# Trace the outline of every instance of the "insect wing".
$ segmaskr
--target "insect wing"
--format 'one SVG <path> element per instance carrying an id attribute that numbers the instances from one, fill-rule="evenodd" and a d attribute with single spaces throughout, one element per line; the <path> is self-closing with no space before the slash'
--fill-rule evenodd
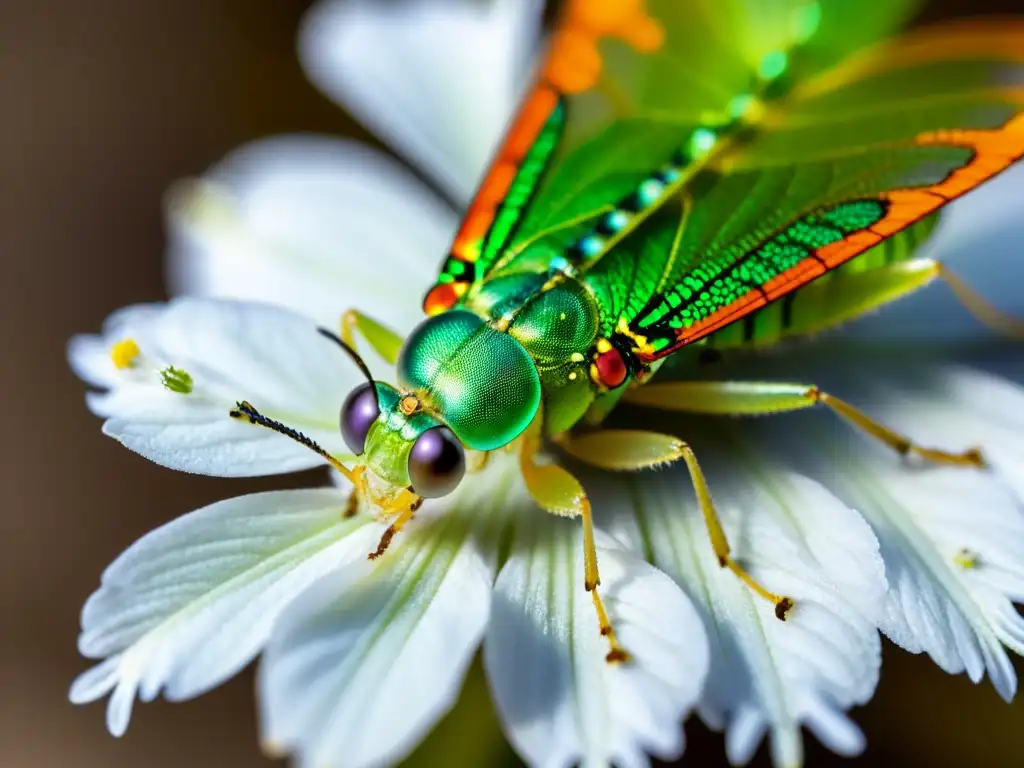
<path id="1" fill-rule="evenodd" d="M 741 140 L 719 152 L 680 193 L 687 202 L 687 216 L 659 286 L 624 324 L 642 360 L 652 361 L 720 329 L 882 242 L 1008 167 L 1024 155 L 1024 22 L 1005 21 L 948 25 L 919 31 L 853 57 L 795 86 L 778 103 L 764 103 Z"/>
<path id="2" fill-rule="evenodd" d="M 423 303 L 428 315 L 448 309 L 496 268 L 507 267 L 532 244 L 552 235 L 539 267 L 552 260 L 582 233 L 597 228 L 612 235 L 585 243 L 579 259 L 593 264 L 664 203 L 684 180 L 708 161 L 716 135 L 707 127 L 733 124 L 753 86 L 814 74 L 836 63 L 848 52 L 879 39 L 901 25 L 918 4 L 915 0 L 870 0 L 854 4 L 840 0 L 568 0 L 533 89 L 528 93 L 460 228 L 437 282 Z M 645 179 L 673 159 L 674 186 L 639 202 L 640 215 L 623 215 L 617 204 L 642 188 Z M 799 62 L 789 58 L 799 48 Z"/>

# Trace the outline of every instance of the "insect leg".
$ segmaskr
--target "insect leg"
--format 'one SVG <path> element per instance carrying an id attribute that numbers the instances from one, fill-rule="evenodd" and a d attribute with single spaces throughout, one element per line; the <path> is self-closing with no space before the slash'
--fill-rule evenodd
<path id="1" fill-rule="evenodd" d="M 553 441 L 570 455 L 593 466 L 613 471 L 634 471 L 676 462 L 681 459 L 688 448 L 685 443 L 674 436 L 641 430 L 616 429 L 596 431 L 578 435 L 564 434 Z"/>
<path id="2" fill-rule="evenodd" d="M 598 590 L 600 582 L 591 507 L 588 497 L 579 482 L 565 468 L 552 464 L 541 465 L 536 462 L 536 455 L 540 446 L 539 429 L 531 428 L 531 433 L 524 438 L 520 454 L 520 463 L 525 481 L 530 494 L 542 508 L 554 514 L 573 517 L 580 516 L 582 521 L 585 571 L 585 588 L 591 595 L 597 615 L 600 632 L 608 641 L 610 647 L 605 659 L 610 663 L 628 661 L 629 653 L 619 644 Z"/>
<path id="3" fill-rule="evenodd" d="M 354 309 L 350 309 L 343 314 L 341 322 L 341 336 L 344 342 L 353 349 L 356 349 L 354 331 L 358 330 L 374 351 L 390 364 L 394 364 L 397 360 L 402 343 L 402 338 L 384 325 Z"/>
<path id="4" fill-rule="evenodd" d="M 368 555 L 368 559 L 373 560 L 378 558 L 385 553 L 395 535 L 402 530 L 407 523 L 412 519 L 415 513 L 422 505 L 423 499 L 406 490 L 399 495 L 395 507 L 401 510 L 398 515 L 384 531 L 375 551 Z"/>
<path id="5" fill-rule="evenodd" d="M 791 598 L 773 593 L 762 586 L 731 557 L 731 548 L 714 506 L 706 480 L 693 451 L 685 442 L 668 435 L 637 430 L 604 430 L 579 437 L 562 439 L 559 443 L 569 454 L 596 467 L 616 471 L 629 471 L 652 467 L 682 459 L 686 465 L 714 552 L 721 566 L 730 570 L 757 594 L 774 605 L 776 617 L 784 621 L 794 604 Z"/>
<path id="6" fill-rule="evenodd" d="M 944 264 L 937 263 L 938 275 L 952 291 L 960 303 L 973 317 L 1000 333 L 1012 338 L 1024 339 L 1024 320 L 1004 314 L 985 299 L 960 278 L 949 270 Z"/>
<path id="7" fill-rule="evenodd" d="M 759 415 L 797 410 L 818 405 L 824 405 L 846 421 L 887 445 L 902 455 L 913 454 L 935 463 L 978 467 L 985 466 L 979 449 L 974 448 L 958 453 L 918 445 L 914 441 L 879 422 L 851 404 L 812 385 L 780 382 L 702 382 L 673 382 L 648 384 L 629 393 L 626 398 L 632 403 L 674 411 L 730 415 Z"/>

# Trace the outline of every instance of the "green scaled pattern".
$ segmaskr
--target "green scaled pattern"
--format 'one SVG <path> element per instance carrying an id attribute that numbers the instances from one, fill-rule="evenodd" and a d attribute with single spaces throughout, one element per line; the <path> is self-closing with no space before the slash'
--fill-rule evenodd
<path id="1" fill-rule="evenodd" d="M 876 199 L 845 203 L 814 213 L 795 222 L 725 269 L 712 261 L 701 263 L 690 270 L 680 282 L 660 296 L 654 305 L 637 316 L 635 324 L 642 332 L 665 327 L 675 329 L 687 327 L 740 298 L 751 290 L 759 288 L 812 255 L 815 250 L 835 242 L 880 220 L 885 215 L 886 205 Z M 668 338 L 661 338 L 661 347 L 668 343 Z"/>
<path id="2" fill-rule="evenodd" d="M 441 414 L 448 425 L 464 444 L 475 450 L 486 451 L 507 444 L 527 427 L 537 412 L 541 397 L 541 386 L 536 366 L 522 345 L 511 336 L 493 329 L 475 314 L 462 310 L 453 310 L 429 319 L 417 328 L 404 346 L 398 362 L 398 376 L 401 386 L 416 392 L 426 400 L 428 408 Z"/>

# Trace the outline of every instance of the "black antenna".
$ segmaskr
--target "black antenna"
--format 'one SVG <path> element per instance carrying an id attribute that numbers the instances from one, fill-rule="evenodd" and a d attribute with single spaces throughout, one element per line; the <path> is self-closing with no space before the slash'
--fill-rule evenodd
<path id="1" fill-rule="evenodd" d="M 375 380 L 365 362 L 355 349 L 349 345 L 332 331 L 322 327 L 318 327 L 318 332 L 323 336 L 333 341 L 342 348 L 345 352 L 356 364 L 366 379 L 371 385 L 375 398 L 378 402 L 378 410 L 379 408 L 379 399 L 375 384 Z"/>

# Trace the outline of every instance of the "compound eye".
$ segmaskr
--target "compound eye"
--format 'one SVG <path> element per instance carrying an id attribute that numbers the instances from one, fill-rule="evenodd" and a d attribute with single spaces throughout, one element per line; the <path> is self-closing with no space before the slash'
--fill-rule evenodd
<path id="1" fill-rule="evenodd" d="M 409 459 L 409 474 L 413 492 L 422 497 L 431 498 L 441 497 L 451 492 L 461 480 L 465 471 L 465 458 L 462 445 L 452 432 L 446 427 L 435 427 L 422 433 L 413 446 Z"/>
<path id="2" fill-rule="evenodd" d="M 350 392 L 341 409 L 340 427 L 344 440 L 351 451 L 358 455 L 364 452 L 366 438 L 371 427 L 378 417 L 380 412 L 374 383 L 363 383 Z"/>

